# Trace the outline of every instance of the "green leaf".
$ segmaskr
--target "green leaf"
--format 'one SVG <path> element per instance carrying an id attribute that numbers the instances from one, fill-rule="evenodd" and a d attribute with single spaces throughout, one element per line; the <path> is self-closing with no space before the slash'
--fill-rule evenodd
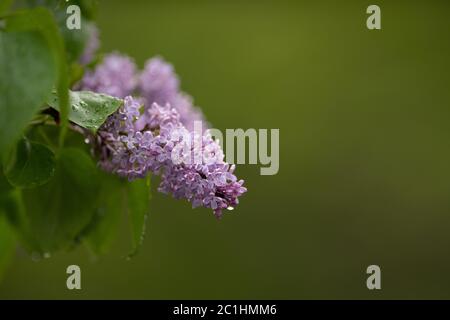
<path id="1" fill-rule="evenodd" d="M 71 111 L 68 119 L 82 127 L 90 130 L 96 132 L 101 125 L 106 121 L 107 117 L 113 113 L 123 104 L 123 100 L 103 94 L 96 93 L 88 91 L 70 91 L 70 107 Z M 47 103 L 56 110 L 60 110 L 59 103 L 59 98 L 57 95 L 53 94 Z"/>
<path id="2" fill-rule="evenodd" d="M 120 221 L 121 215 L 124 210 L 123 196 L 124 184 L 119 178 L 113 175 L 101 172 L 99 175 L 100 177 L 100 191 L 96 210 L 92 220 L 88 227 L 82 233 L 81 237 L 86 244 L 96 255 L 105 254 L 109 250 L 114 239 L 117 234 Z"/>
<path id="3" fill-rule="evenodd" d="M 56 63 L 52 57 L 51 50 L 46 42 L 45 38 L 37 32 L 12 32 L 10 33 L 0 32 L 0 75 L 1 79 L 0 84 L 0 126 L 0 156 L 4 159 L 8 151 L 15 143 L 19 138 L 24 129 L 44 102 L 50 93 L 56 78 Z"/>
<path id="4" fill-rule="evenodd" d="M 5 169 L 5 174 L 9 182 L 16 187 L 26 188 L 35 187 L 44 184 L 53 176 L 55 168 L 55 158 L 53 152 L 43 144 L 32 142 L 24 138 L 20 140 L 9 164 Z"/>
<path id="5" fill-rule="evenodd" d="M 47 9 L 42 7 L 38 7 L 34 9 L 19 11 L 6 19 L 6 31 L 36 31 L 45 37 L 57 66 L 57 90 L 60 101 L 60 120 L 62 128 L 60 138 L 60 145 L 62 146 L 67 130 L 68 116 L 69 111 L 68 106 L 68 86 L 69 82 L 68 69 L 65 50 L 64 41 L 60 33 L 53 14 Z M 36 60 L 35 64 L 39 64 Z"/>
<path id="6" fill-rule="evenodd" d="M 14 233 L 12 229 L 9 225 L 7 221 L 6 216 L 0 212 L 0 280 L 1 280 L 5 272 L 13 257 L 14 252 L 16 247 L 16 243 Z M 1 212 L 1 207 L 0 210 Z"/>
<path id="7" fill-rule="evenodd" d="M 93 220 L 82 236 L 85 242 L 92 251 L 96 254 L 105 254 L 109 248 L 114 237 L 117 233 L 121 215 L 125 210 L 128 214 L 131 232 L 132 249 L 128 256 L 130 258 L 136 255 L 143 241 L 146 229 L 146 222 L 149 212 L 149 207 L 151 198 L 150 187 L 150 178 L 138 179 L 131 182 L 123 180 L 108 174 L 103 174 L 102 180 L 101 191 L 99 197 L 99 206 Z"/>
<path id="8" fill-rule="evenodd" d="M 91 158 L 85 153 L 78 149 L 70 148 L 61 149 L 56 165 L 55 175 L 47 184 L 31 189 L 22 189 L 22 195 L 24 206 L 24 212 L 17 210 L 19 216 L 14 216 L 10 219 L 18 230 L 27 248 L 37 253 L 44 254 L 70 247 L 82 230 L 84 230 L 92 219 L 97 198 L 98 190 L 97 169 Z"/>
<path id="9" fill-rule="evenodd" d="M 131 228 L 132 238 L 132 251 L 129 256 L 130 257 L 134 256 L 137 252 L 143 241 L 146 229 L 146 222 L 149 212 L 151 196 L 150 187 L 150 176 L 145 179 L 137 179 L 126 184 L 126 205 L 128 210 Z"/>

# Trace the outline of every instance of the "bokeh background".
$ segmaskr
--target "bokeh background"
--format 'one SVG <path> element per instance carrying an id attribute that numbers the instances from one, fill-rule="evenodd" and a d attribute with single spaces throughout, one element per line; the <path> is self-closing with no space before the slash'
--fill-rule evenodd
<path id="1" fill-rule="evenodd" d="M 125 225 L 110 254 L 94 259 L 83 247 L 35 263 L 24 251 L 18 251 L 14 262 L 0 285 L 0 298 L 34 298 L 82 299 L 98 298 L 189 299 L 430 298 L 450 298 L 450 26 L 448 1 L 376 1 L 382 12 L 382 30 L 372 32 L 366 28 L 366 9 L 373 1 L 138 1 L 102 0 L 98 17 L 104 51 L 116 50 L 131 55 L 141 67 L 148 57 L 159 54 L 174 64 L 181 78 L 183 90 L 189 92 L 216 128 L 280 128 L 280 172 L 274 176 L 260 176 L 258 165 L 240 165 L 237 170 L 249 189 L 238 208 L 218 222 L 207 209 L 191 210 L 188 204 L 154 192 L 145 241 L 138 255 L 129 261 L 124 258 L 129 249 Z M 380 265 L 382 273 L 382 291 L 369 291 L 366 287 L 366 267 L 372 264 Z M 82 291 L 66 290 L 66 266 L 79 264 L 82 271 Z"/>

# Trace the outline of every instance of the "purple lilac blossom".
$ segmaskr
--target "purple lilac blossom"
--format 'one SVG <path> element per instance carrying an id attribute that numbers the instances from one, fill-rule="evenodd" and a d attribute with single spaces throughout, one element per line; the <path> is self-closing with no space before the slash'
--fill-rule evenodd
<path id="1" fill-rule="evenodd" d="M 212 209 L 216 217 L 221 218 L 223 209 L 233 209 L 238 203 L 238 197 L 246 192 L 243 179 L 238 181 L 234 173 L 235 166 L 226 163 L 220 146 L 208 133 L 200 135 L 194 132 L 190 132 L 181 124 L 178 112 L 168 104 L 161 106 L 156 103 L 145 109 L 144 114 L 140 115 L 141 103 L 128 96 L 124 100 L 124 105 L 115 113 L 109 117 L 99 130 L 95 146 L 100 158 L 99 164 L 104 170 L 115 173 L 130 180 L 146 176 L 149 172 L 161 175 L 161 183 L 158 190 L 179 199 L 184 198 L 191 202 L 193 207 L 203 206 Z M 201 155 L 201 161 L 192 161 L 197 155 Z"/>
<path id="2" fill-rule="evenodd" d="M 155 57 L 148 60 L 145 65 L 144 69 L 140 75 L 139 80 L 139 88 L 142 95 L 147 100 L 146 108 L 150 108 L 154 102 L 161 105 L 169 104 L 179 112 L 181 123 L 189 130 L 193 129 L 194 121 L 201 121 L 205 123 L 203 115 L 199 108 L 194 106 L 192 98 L 188 95 L 180 91 L 179 84 L 179 79 L 175 72 L 173 66 L 160 57 Z"/>
<path id="3" fill-rule="evenodd" d="M 137 83 L 136 72 L 137 74 L 136 66 L 133 60 L 127 56 L 116 53 L 112 53 L 106 56 L 105 56 L 101 64 L 97 65 L 95 69 L 87 71 L 82 80 L 76 86 L 76 90 L 87 90 L 102 93 L 121 98 L 123 98 L 128 95 L 132 94 L 136 87 Z"/>
<path id="4" fill-rule="evenodd" d="M 139 88 L 143 96 L 147 101 L 150 108 L 153 102 L 161 105 L 172 102 L 170 101 L 178 94 L 179 88 L 179 80 L 172 65 L 166 62 L 161 57 L 155 57 L 147 61 L 139 79 Z"/>

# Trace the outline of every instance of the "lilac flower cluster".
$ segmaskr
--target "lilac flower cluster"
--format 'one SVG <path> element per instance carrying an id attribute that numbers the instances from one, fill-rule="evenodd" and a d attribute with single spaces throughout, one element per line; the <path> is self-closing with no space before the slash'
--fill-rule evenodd
<path id="1" fill-rule="evenodd" d="M 238 181 L 233 173 L 235 168 L 224 162 L 224 155 L 218 143 L 207 134 L 200 136 L 194 132 L 190 132 L 181 124 L 178 112 L 168 104 L 161 106 L 155 103 L 145 110 L 145 117 L 139 113 L 141 104 L 129 96 L 124 99 L 124 104 L 117 112 L 110 116 L 98 132 L 96 148 L 100 156 L 100 166 L 106 170 L 131 179 L 144 177 L 149 172 L 161 175 L 160 191 L 167 194 L 171 194 L 178 199 L 184 198 L 191 202 L 193 207 L 204 206 L 212 209 L 217 218 L 221 217 L 223 209 L 233 209 L 238 203 L 238 197 L 247 191 L 243 184 L 243 180 Z M 202 157 L 200 162 L 192 161 L 198 154 Z M 139 121 L 145 118 L 145 124 Z"/>
<path id="2" fill-rule="evenodd" d="M 179 79 L 174 70 L 173 66 L 159 57 L 152 58 L 147 61 L 143 71 L 138 75 L 137 68 L 133 60 L 126 56 L 116 53 L 106 55 L 102 63 L 97 66 L 95 70 L 91 71 L 87 71 L 84 77 L 76 87 L 79 90 L 88 90 L 107 94 L 121 98 L 134 93 L 138 96 L 143 97 L 144 106 L 147 110 L 154 103 L 161 105 L 169 104 L 176 109 L 180 116 L 181 123 L 189 130 L 193 130 L 193 125 L 195 121 L 201 121 L 206 125 L 203 115 L 199 108 L 193 105 L 193 100 L 189 95 L 180 91 L 179 84 Z"/>
<path id="3" fill-rule="evenodd" d="M 178 199 L 184 198 L 191 202 L 193 207 L 204 206 L 212 209 L 217 217 L 221 217 L 223 209 L 233 209 L 238 203 L 239 196 L 246 192 L 243 179 L 238 181 L 233 172 L 235 168 L 224 161 L 224 156 L 219 144 L 207 133 L 201 134 L 193 131 L 194 121 L 204 122 L 202 113 L 193 105 L 190 97 L 179 90 L 179 80 L 171 65 L 158 57 L 149 60 L 141 74 L 137 76 L 135 63 L 126 56 L 112 54 L 105 57 L 104 61 L 93 71 L 87 73 L 78 86 L 79 90 L 89 90 L 108 94 L 125 99 L 123 106 L 108 118 L 99 130 L 93 147 L 100 158 L 100 168 L 131 180 L 144 177 L 150 172 L 161 176 L 159 191 L 172 195 Z M 137 92 L 143 97 L 134 99 L 130 95 Z"/>

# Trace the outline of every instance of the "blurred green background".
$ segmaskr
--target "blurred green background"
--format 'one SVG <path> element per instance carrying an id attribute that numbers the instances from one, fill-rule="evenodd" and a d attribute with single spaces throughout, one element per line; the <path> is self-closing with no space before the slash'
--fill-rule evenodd
<path id="1" fill-rule="evenodd" d="M 274 176 L 260 176 L 257 165 L 240 165 L 236 172 L 245 180 L 248 191 L 238 208 L 218 222 L 207 209 L 192 210 L 186 202 L 174 200 L 155 191 L 144 244 L 137 256 L 129 261 L 125 259 L 129 244 L 125 234 L 118 238 L 109 254 L 94 260 L 84 247 L 37 262 L 20 250 L 0 286 L 0 298 L 36 298 L 87 299 L 94 298 L 193 299 L 426 298 L 450 298 L 450 26 L 448 1 L 376 1 L 382 12 L 382 30 L 369 31 L 366 27 L 366 9 L 373 1 L 138 1 L 102 0 L 97 21 L 101 30 L 103 52 L 117 50 L 131 55 L 141 67 L 148 57 L 159 54 L 174 64 L 182 80 L 182 88 L 193 96 L 212 124 L 218 128 L 280 128 L 280 172 Z M 382 273 L 382 291 L 369 291 L 366 287 L 366 267 L 372 264 L 380 265 Z M 66 266 L 79 264 L 82 271 L 82 291 L 66 290 Z"/>

